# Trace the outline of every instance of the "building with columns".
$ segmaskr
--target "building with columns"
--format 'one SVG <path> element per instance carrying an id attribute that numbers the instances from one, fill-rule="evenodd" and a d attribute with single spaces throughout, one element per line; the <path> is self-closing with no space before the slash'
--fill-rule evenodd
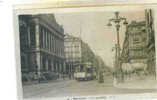
<path id="1" fill-rule="evenodd" d="M 42 15 L 20 15 L 19 18 L 19 30 L 20 40 L 21 68 L 22 73 L 35 72 L 36 72 L 39 76 L 41 72 L 46 72 L 50 71 L 58 73 L 61 73 L 65 71 L 65 63 L 64 44 L 64 30 L 61 25 L 60 25 L 56 22 L 55 17 L 53 14 L 47 14 Z"/>

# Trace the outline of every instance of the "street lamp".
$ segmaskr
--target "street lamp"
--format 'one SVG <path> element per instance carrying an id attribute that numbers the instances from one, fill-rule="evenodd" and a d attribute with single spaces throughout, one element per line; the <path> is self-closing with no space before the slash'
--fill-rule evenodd
<path id="1" fill-rule="evenodd" d="M 123 24 L 126 25 L 129 23 L 127 22 L 126 18 L 119 16 L 119 12 L 115 12 L 115 18 L 113 18 L 109 19 L 109 24 L 108 22 L 107 26 L 112 26 L 111 22 L 113 22 L 115 24 L 117 35 L 117 47 L 116 45 L 117 50 L 117 54 L 115 55 L 117 55 L 116 62 L 117 67 L 116 68 L 117 73 L 120 69 L 121 72 L 120 61 L 120 49 L 119 36 L 119 30 L 121 26 L 120 24 L 123 20 Z"/>

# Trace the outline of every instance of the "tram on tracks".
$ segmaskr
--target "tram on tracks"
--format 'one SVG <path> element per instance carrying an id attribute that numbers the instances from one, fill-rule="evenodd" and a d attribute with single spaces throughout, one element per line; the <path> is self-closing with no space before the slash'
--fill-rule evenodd
<path id="1" fill-rule="evenodd" d="M 82 80 L 87 80 L 85 81 L 89 80 L 93 80 L 94 78 L 94 74 L 93 67 L 91 62 L 87 62 L 85 63 L 79 63 L 75 65 L 75 67 L 74 78 L 79 81 Z"/>

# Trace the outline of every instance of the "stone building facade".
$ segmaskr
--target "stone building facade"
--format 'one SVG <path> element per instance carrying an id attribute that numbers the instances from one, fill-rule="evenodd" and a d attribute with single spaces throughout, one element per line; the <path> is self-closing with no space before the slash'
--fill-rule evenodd
<path id="1" fill-rule="evenodd" d="M 146 26 L 145 21 L 140 22 L 132 21 L 131 24 L 128 25 L 126 30 L 124 44 L 123 42 L 123 47 L 121 55 L 122 62 L 143 62 L 143 63 L 147 62 L 146 46 L 146 42 L 145 40 L 147 39 L 147 35 L 145 26 L 145 24 Z"/>
<path id="2" fill-rule="evenodd" d="M 80 38 L 76 37 L 66 34 L 65 37 L 65 55 L 67 68 L 69 71 L 69 73 L 73 73 L 75 70 L 75 66 L 78 65 L 76 66 L 81 66 L 82 63 L 90 62 L 93 63 L 94 61 L 94 59 L 96 59 L 95 55 L 87 43 L 83 42 Z"/>
<path id="3" fill-rule="evenodd" d="M 148 39 L 147 37 L 147 45 L 146 43 L 147 47 L 146 45 L 147 49 L 146 52 L 148 56 L 147 55 L 148 59 L 148 70 L 153 74 L 155 74 L 156 70 L 156 58 L 155 54 L 156 56 L 155 49 L 155 39 L 154 24 L 154 18 L 153 11 L 151 9 L 147 9 L 145 12 L 146 24 L 146 30 L 148 34 L 147 35 Z"/>
<path id="4" fill-rule="evenodd" d="M 64 72 L 65 70 L 65 63 L 64 44 L 64 29 L 57 23 L 53 14 L 48 14 L 50 15 L 20 15 L 19 18 L 19 27 L 20 43 L 20 47 L 21 53 L 20 51 L 21 57 L 21 69 L 22 73 L 35 72 L 36 72 L 39 76 L 41 72 L 45 72 L 52 71 L 58 73 Z"/>
<path id="5" fill-rule="evenodd" d="M 153 72 L 155 71 L 155 45 L 154 32 L 154 28 L 153 19 L 152 10 L 148 9 L 146 10 L 145 11 L 145 21 L 138 22 L 134 21 L 127 26 L 125 35 L 125 39 L 123 43 L 123 46 L 121 54 L 121 59 L 122 63 L 127 62 L 139 62 L 146 63 L 148 66 L 148 71 L 152 73 Z"/>
<path id="6" fill-rule="evenodd" d="M 64 39 L 66 39 L 64 41 L 65 45 L 64 43 L 65 47 L 65 51 L 66 65 L 68 67 L 66 67 L 68 71 L 67 73 L 73 73 L 74 71 L 74 66 L 76 63 L 80 63 L 81 61 L 82 53 L 81 48 L 81 44 L 82 40 L 73 36 L 66 34 Z"/>
<path id="7" fill-rule="evenodd" d="M 141 62 L 146 63 L 147 61 L 146 46 L 146 42 L 145 40 L 147 39 L 147 35 L 145 25 L 146 25 L 144 21 L 142 22 L 134 22 L 134 21 L 129 25 L 128 26 L 128 31 L 127 35 L 128 33 L 129 47 L 129 53 L 128 53 L 130 63 L 131 62 Z"/>

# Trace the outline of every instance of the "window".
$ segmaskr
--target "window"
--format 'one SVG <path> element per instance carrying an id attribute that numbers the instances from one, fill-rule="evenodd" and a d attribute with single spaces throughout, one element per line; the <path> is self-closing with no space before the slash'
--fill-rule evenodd
<path id="1" fill-rule="evenodd" d="M 140 38 L 136 36 L 136 37 L 133 38 L 133 44 L 141 43 L 140 42 Z"/>
<path id="2" fill-rule="evenodd" d="M 31 47 L 35 47 L 36 44 L 35 39 L 36 41 L 35 36 L 35 25 L 33 23 L 30 27 L 30 37 L 31 43 Z"/>

